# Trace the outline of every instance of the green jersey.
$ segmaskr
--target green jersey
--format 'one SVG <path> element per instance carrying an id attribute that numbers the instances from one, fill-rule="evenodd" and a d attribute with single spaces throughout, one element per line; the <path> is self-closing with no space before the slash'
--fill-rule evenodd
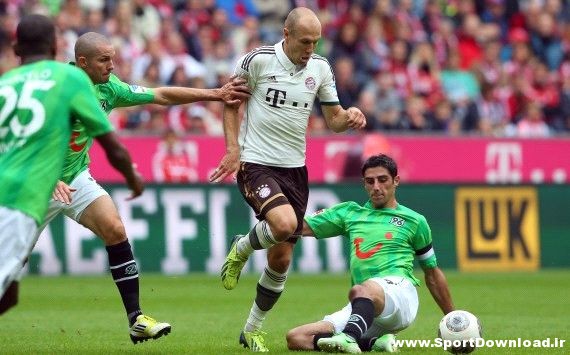
<path id="1" fill-rule="evenodd" d="M 419 280 L 413 276 L 413 261 L 416 254 L 422 267 L 437 267 L 437 262 L 432 246 L 431 230 L 424 216 L 400 204 L 394 209 L 389 208 L 377 209 L 368 201 L 363 207 L 355 202 L 345 202 L 319 212 L 312 216 L 306 216 L 305 220 L 313 231 L 316 238 L 326 238 L 341 235 L 348 237 L 350 242 L 350 270 L 353 284 L 359 284 L 370 278 L 392 276 L 402 276 L 408 279 L 415 285 L 419 285 Z"/>
<path id="2" fill-rule="evenodd" d="M 98 136 L 112 131 L 112 127 L 94 96 L 94 88 L 87 75 L 83 71 L 68 65 L 49 60 L 45 60 L 21 66 L 6 73 L 0 77 L 0 205 L 19 210 L 35 219 L 38 224 L 42 221 L 55 185 L 61 173 L 73 122 L 80 121 L 84 127 L 85 133 L 91 136 Z"/>
<path id="3" fill-rule="evenodd" d="M 108 115 L 114 108 L 121 107 L 127 107 L 154 102 L 154 94 L 153 90 L 135 85 L 130 85 L 123 82 L 114 75 L 112 73 L 107 83 L 95 85 L 96 94 L 102 108 Z M 87 169 L 90 161 L 88 151 L 92 145 L 93 139 L 86 133 L 84 125 L 80 122 L 76 122 L 73 127 L 72 135 L 69 144 L 68 152 L 65 160 L 61 180 L 69 184 L 78 174 Z"/>

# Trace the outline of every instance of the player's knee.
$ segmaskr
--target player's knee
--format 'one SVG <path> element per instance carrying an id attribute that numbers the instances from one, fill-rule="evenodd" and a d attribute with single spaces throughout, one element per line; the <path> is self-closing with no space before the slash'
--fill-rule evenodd
<path id="1" fill-rule="evenodd" d="M 289 350 L 299 350 L 303 349 L 302 344 L 302 334 L 295 328 L 293 329 L 289 330 L 286 335 L 287 346 Z"/>
<path id="2" fill-rule="evenodd" d="M 356 298 L 362 297 L 367 298 L 371 298 L 371 296 L 369 290 L 365 287 L 361 285 L 355 285 L 350 289 L 349 294 L 349 299 L 352 300 Z"/>
<path id="3" fill-rule="evenodd" d="M 106 245 L 112 245 L 117 244 L 126 240 L 127 240 L 126 232 L 123 224 L 120 220 L 115 221 L 105 228 L 104 226 L 102 229 L 101 238 L 105 241 Z"/>
<path id="4" fill-rule="evenodd" d="M 271 228 L 275 239 L 279 241 L 283 241 L 290 237 L 295 231 L 297 227 L 297 221 L 295 217 L 292 218 L 288 216 L 283 216 L 285 217 L 278 219 L 280 220 L 275 221 L 271 224 Z"/>

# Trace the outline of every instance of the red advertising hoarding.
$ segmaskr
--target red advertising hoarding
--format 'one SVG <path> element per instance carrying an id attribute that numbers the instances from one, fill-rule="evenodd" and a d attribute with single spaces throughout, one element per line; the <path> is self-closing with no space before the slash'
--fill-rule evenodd
<path id="1" fill-rule="evenodd" d="M 488 183 L 493 184 L 526 183 L 568 183 L 570 171 L 570 138 L 528 139 L 464 138 L 400 136 L 384 136 L 371 134 L 355 136 L 334 135 L 325 137 L 309 137 L 307 143 L 307 163 L 311 182 L 338 182 L 352 178 L 358 178 L 361 158 L 371 154 L 383 152 L 392 156 L 397 160 L 403 181 L 410 183 Z M 189 136 L 170 146 L 156 137 L 123 137 L 122 140 L 132 154 L 134 160 L 147 182 L 204 182 L 223 156 L 225 148 L 223 137 L 205 137 Z M 121 176 L 106 162 L 103 152 L 96 143 L 91 151 L 91 171 L 100 182 L 122 182 Z"/>

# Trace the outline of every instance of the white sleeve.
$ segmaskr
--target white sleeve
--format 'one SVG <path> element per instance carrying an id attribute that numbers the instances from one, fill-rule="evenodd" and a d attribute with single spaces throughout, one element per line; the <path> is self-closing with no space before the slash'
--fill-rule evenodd
<path id="1" fill-rule="evenodd" d="M 322 104 L 339 104 L 338 94 L 336 88 L 335 78 L 332 67 L 328 61 L 324 57 L 313 58 L 319 62 L 320 71 L 322 80 L 318 91 L 317 96 Z"/>

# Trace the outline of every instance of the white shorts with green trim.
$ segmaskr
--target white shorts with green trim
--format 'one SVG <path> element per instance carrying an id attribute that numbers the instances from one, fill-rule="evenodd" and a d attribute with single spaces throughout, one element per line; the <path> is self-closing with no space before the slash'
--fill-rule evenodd
<path id="1" fill-rule="evenodd" d="M 12 282 L 12 281 L 17 280 L 24 263 L 30 254 L 36 241 L 37 224 L 34 219 L 21 211 L 0 206 L 0 299 L 4 293 Z"/>

